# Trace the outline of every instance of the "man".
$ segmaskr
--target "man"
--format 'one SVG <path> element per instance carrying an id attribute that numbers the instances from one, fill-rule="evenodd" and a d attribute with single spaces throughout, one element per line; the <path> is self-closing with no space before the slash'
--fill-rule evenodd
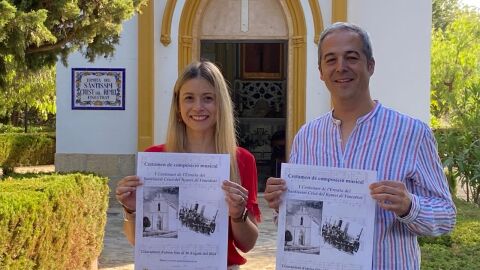
<path id="1" fill-rule="evenodd" d="M 375 63 L 368 34 L 358 26 L 347 23 L 334 23 L 321 34 L 319 45 L 319 65 L 320 75 L 330 92 L 333 105 L 332 111 L 304 125 L 295 137 L 291 150 L 290 163 L 357 169 L 373 170 L 377 171 L 377 182 L 370 185 L 371 197 L 378 202 L 376 209 L 372 269 L 420 269 L 420 251 L 417 240 L 418 235 L 439 235 L 450 231 L 454 228 L 456 212 L 436 148 L 436 143 L 432 133 L 428 126 L 422 122 L 385 107 L 370 97 L 369 80 L 374 72 Z M 270 207 L 278 211 L 282 195 L 286 189 L 285 180 L 271 177 L 267 181 L 267 185 L 264 196 Z"/>

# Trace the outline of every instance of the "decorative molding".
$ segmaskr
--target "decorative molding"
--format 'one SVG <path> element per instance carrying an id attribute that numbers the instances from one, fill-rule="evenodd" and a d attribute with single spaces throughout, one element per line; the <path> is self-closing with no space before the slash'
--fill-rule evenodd
<path id="1" fill-rule="evenodd" d="M 138 95 L 138 132 L 137 145 L 138 151 L 143 151 L 149 146 L 153 144 L 153 133 L 154 93 L 154 71 L 155 73 L 154 58 L 154 1 L 148 1 L 148 5 L 143 8 L 142 13 L 138 15 L 138 81 L 137 83 L 138 87 L 137 91 Z"/>
<path id="2" fill-rule="evenodd" d="M 318 5 L 318 0 L 309 0 L 310 9 L 311 9 L 314 26 L 314 32 L 315 30 L 314 36 L 314 40 L 315 44 L 318 44 L 320 36 L 320 34 L 323 30 L 323 20 L 319 4 Z"/>
<path id="3" fill-rule="evenodd" d="M 162 44 L 166 47 L 167 46 L 171 43 L 171 27 L 172 19 L 176 4 L 177 0 L 167 0 L 162 20 L 161 34 L 161 38 L 160 40 Z"/>
<path id="4" fill-rule="evenodd" d="M 306 116 L 305 110 L 306 106 L 306 44 L 306 24 L 302 6 L 299 0 L 286 0 L 289 16 L 290 14 L 292 26 L 290 30 L 290 36 L 291 54 L 289 59 L 292 68 L 289 71 L 288 80 L 292 82 L 291 87 L 289 87 L 287 101 L 289 104 L 289 113 L 287 119 L 288 132 L 287 133 L 287 140 L 288 154 L 290 149 L 289 146 L 292 144 L 294 136 L 305 122 Z"/>
<path id="5" fill-rule="evenodd" d="M 241 31 L 244 32 L 248 32 L 249 28 L 249 12 L 248 8 L 249 0 L 242 0 L 241 7 Z"/>
<path id="6" fill-rule="evenodd" d="M 292 43 L 294 47 L 300 47 L 305 46 L 306 40 L 305 41 L 306 37 L 304 36 L 295 36 L 291 38 Z"/>
<path id="7" fill-rule="evenodd" d="M 347 12 L 348 0 L 332 0 L 332 23 L 339 22 L 346 22 L 347 20 Z"/>
<path id="8" fill-rule="evenodd" d="M 179 75 L 183 70 L 193 59 L 193 54 L 192 50 L 193 42 L 193 38 L 192 36 L 194 23 L 198 8 L 202 0 L 186 0 L 182 10 L 179 27 L 179 48 L 178 69 Z"/>

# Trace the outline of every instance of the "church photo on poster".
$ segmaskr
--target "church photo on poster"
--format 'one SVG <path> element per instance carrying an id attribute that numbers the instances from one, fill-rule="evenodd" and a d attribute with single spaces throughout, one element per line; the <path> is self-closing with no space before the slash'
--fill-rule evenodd
<path id="1" fill-rule="evenodd" d="M 286 252 L 292 252 L 308 254 L 313 254 L 320 255 L 320 239 L 323 205 L 323 201 L 303 200 L 288 199 L 286 203 L 286 221 L 285 225 L 284 250 Z"/>
<path id="2" fill-rule="evenodd" d="M 161 187 L 147 186 L 144 188 L 143 199 L 143 237 L 156 238 L 178 238 L 178 231 L 179 223 L 177 218 L 178 214 L 179 198 L 179 186 L 167 186 Z"/>

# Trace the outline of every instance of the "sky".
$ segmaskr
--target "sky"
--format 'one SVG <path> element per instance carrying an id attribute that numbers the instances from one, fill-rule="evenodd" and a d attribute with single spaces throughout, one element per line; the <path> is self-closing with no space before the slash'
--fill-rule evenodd
<path id="1" fill-rule="evenodd" d="M 461 2 L 463 2 L 465 4 L 472 6 L 479 7 L 480 9 L 480 0 L 461 0 Z"/>

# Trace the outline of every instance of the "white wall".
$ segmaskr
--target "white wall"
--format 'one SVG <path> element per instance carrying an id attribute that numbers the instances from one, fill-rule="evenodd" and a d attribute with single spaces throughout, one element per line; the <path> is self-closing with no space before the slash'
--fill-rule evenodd
<path id="1" fill-rule="evenodd" d="M 430 85 L 430 42 L 431 20 L 431 1 L 406 0 L 402 1 L 361 0 L 363 1 L 348 1 L 348 21 L 357 24 L 369 32 L 373 46 L 373 52 L 376 63 L 375 71 L 370 82 L 370 88 L 373 98 L 378 100 L 384 105 L 395 109 L 429 123 Z M 307 41 L 307 86 L 306 117 L 308 121 L 330 110 L 330 96 L 324 84 L 320 79 L 317 67 L 317 48 L 313 42 L 313 25 L 308 28 Z M 331 7 L 325 0 L 319 0 L 325 27 L 330 25 Z M 312 19 L 307 5 L 302 1 L 307 23 Z"/>
<path id="2" fill-rule="evenodd" d="M 134 154 L 137 149 L 137 80 L 138 76 L 137 69 L 137 19 L 135 17 L 124 23 L 119 46 L 117 46 L 114 58 L 108 59 L 101 57 L 97 58 L 94 63 L 90 63 L 79 53 L 74 53 L 67 58 L 69 66 L 65 67 L 62 63 L 57 63 L 57 118 L 56 149 L 57 153 L 117 154 Z M 125 110 L 71 110 L 72 91 L 71 86 L 71 68 L 125 68 L 126 81 L 125 88 Z"/>
<path id="3" fill-rule="evenodd" d="M 361 26 L 370 33 L 373 45 L 373 52 L 376 63 L 375 72 L 371 79 L 370 88 L 373 98 L 377 99 L 383 104 L 429 123 L 430 79 L 431 1 L 406 0 L 398 1 L 362 0 L 362 1 L 348 1 L 348 20 Z M 371 10 L 378 10 L 376 13 Z"/>
<path id="4" fill-rule="evenodd" d="M 303 8 L 307 27 L 307 63 L 306 70 L 307 74 L 306 91 L 306 121 L 309 121 L 327 112 L 331 109 L 330 95 L 325 85 L 321 80 L 318 68 L 318 47 L 314 40 L 315 30 L 314 28 L 312 15 L 308 1 L 302 1 Z M 322 15 L 323 23 L 324 27 L 328 26 L 331 19 L 331 4 L 326 1 L 319 1 L 320 8 Z"/>
<path id="5" fill-rule="evenodd" d="M 120 154 L 132 154 L 137 152 L 137 82 L 138 78 L 137 29 L 137 18 L 124 23 L 124 29 L 114 57 L 110 59 L 98 58 L 94 63 L 90 63 L 77 52 L 68 57 L 69 67 L 64 67 L 61 63 L 57 64 L 57 153 Z M 376 69 L 371 81 L 371 90 L 373 97 L 380 100 L 383 104 L 418 118 L 428 123 L 429 119 L 430 54 L 431 1 L 419 1 L 413 0 L 393 1 L 363 0 L 348 2 L 348 20 L 363 27 L 371 34 L 376 64 Z M 166 1 L 156 1 L 154 25 L 155 88 L 154 103 L 154 144 L 165 142 L 172 91 L 178 73 L 177 65 L 178 57 L 178 30 L 180 17 L 185 0 L 179 0 L 174 11 L 171 30 L 171 43 L 166 47 L 160 42 L 161 22 Z M 71 68 L 126 68 L 125 110 L 71 110 Z M 317 67 L 317 47 L 313 40 L 314 31 L 310 8 L 307 0 L 301 0 L 307 24 L 307 81 L 306 120 L 310 120 L 330 110 L 330 96 L 324 84 L 320 79 Z M 327 0 L 319 0 L 324 26 L 330 25 L 331 3 Z"/>
<path id="6" fill-rule="evenodd" d="M 171 29 L 171 43 L 166 47 L 160 42 L 161 22 L 165 7 L 165 3 L 155 2 L 155 14 L 156 14 L 154 22 L 155 27 L 154 31 L 155 51 L 155 73 L 154 128 L 154 144 L 160 144 L 165 142 L 166 136 L 166 131 L 168 124 L 168 120 L 174 84 L 178 76 L 178 30 L 182 8 L 185 2 L 184 0 L 179 0 L 176 4 L 172 20 Z"/>

